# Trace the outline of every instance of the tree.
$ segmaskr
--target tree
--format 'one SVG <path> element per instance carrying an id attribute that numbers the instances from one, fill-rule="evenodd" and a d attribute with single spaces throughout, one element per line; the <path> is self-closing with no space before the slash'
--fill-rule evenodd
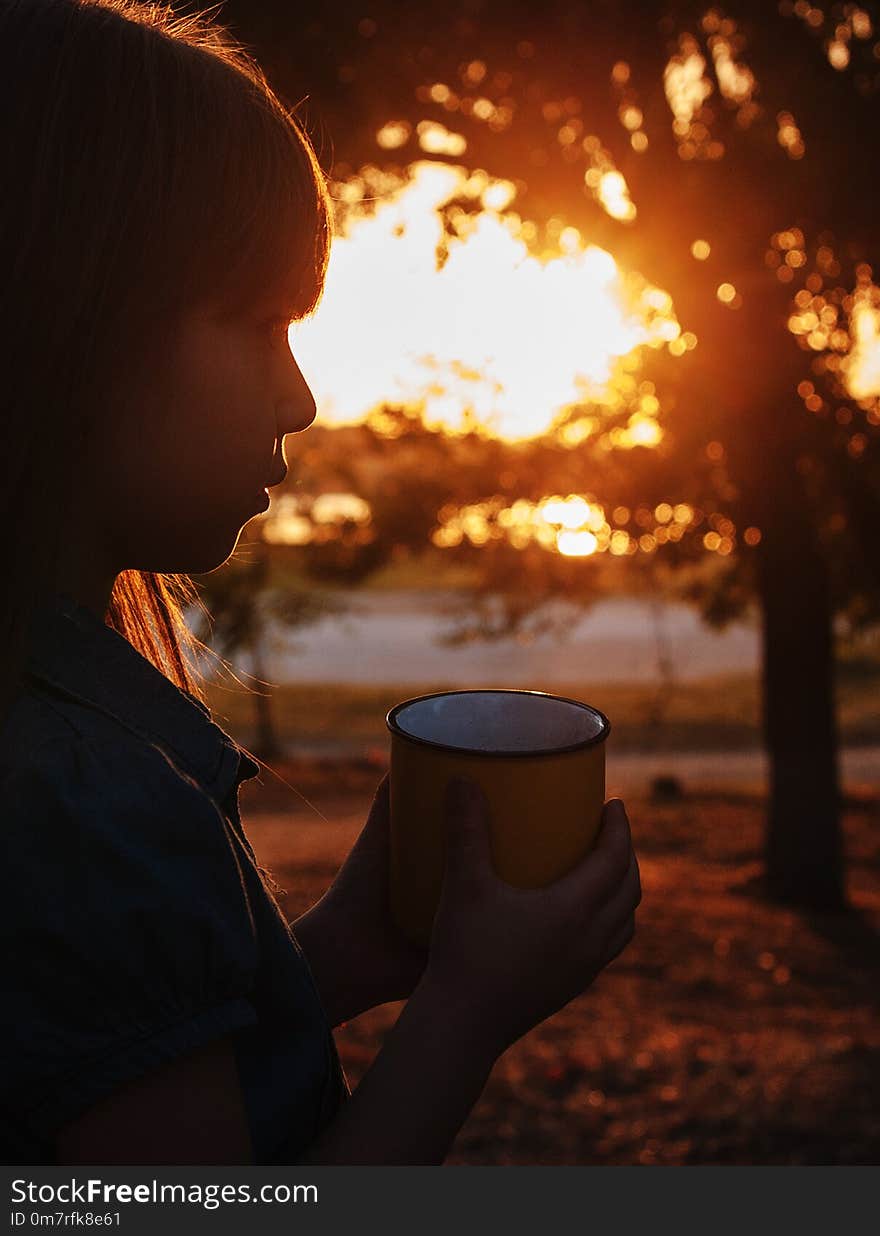
<path id="1" fill-rule="evenodd" d="M 194 633 L 222 657 L 238 656 L 242 652 L 249 656 L 258 688 L 268 687 L 265 652 L 270 622 L 275 621 L 290 629 L 308 625 L 326 614 L 344 608 L 331 597 L 309 589 L 298 588 L 274 577 L 270 555 L 271 547 L 262 537 L 262 528 L 246 532 L 233 556 L 220 570 L 193 576 L 212 622 L 210 629 L 206 630 L 200 614 L 196 613 L 193 624 Z M 270 695 L 260 688 L 252 692 L 254 707 L 254 753 L 270 762 L 284 754 L 278 735 Z"/>
<path id="2" fill-rule="evenodd" d="M 651 276 L 671 290 L 681 319 L 701 323 L 687 400 L 674 421 L 681 463 L 693 456 L 694 433 L 681 419 L 714 402 L 709 424 L 712 440 L 722 442 L 730 465 L 717 488 L 732 487 L 726 503 L 737 528 L 756 527 L 762 536 L 753 554 L 741 553 L 731 567 L 731 588 L 747 580 L 757 592 L 762 613 L 764 726 L 772 763 L 766 851 L 767 884 L 773 896 L 815 907 L 838 906 L 843 897 L 833 673 L 833 610 L 877 594 L 877 558 L 863 513 L 877 510 L 877 401 L 855 401 L 841 380 L 840 353 L 852 344 L 844 311 L 855 286 L 868 284 L 878 237 L 858 170 L 880 120 L 878 61 L 860 34 L 877 29 L 863 10 L 840 6 L 829 46 L 792 6 L 737 4 L 725 12 L 682 5 L 660 23 L 665 40 L 629 39 L 620 56 L 630 68 L 621 106 L 642 106 L 648 151 L 621 156 L 620 167 L 640 208 L 638 245 L 652 249 Z M 676 61 L 712 93 L 691 114 L 682 102 L 679 133 L 670 133 L 668 99 L 655 88 Z M 708 237 L 721 259 L 698 264 L 698 278 L 683 278 L 679 254 L 688 242 Z M 668 166 L 677 166 L 674 221 L 649 192 Z M 834 556 L 840 545 L 847 545 L 849 574 L 834 573 Z M 730 309 L 718 295 L 723 283 L 736 291 Z M 849 81 L 843 73 L 843 50 L 852 65 Z M 831 326 L 844 335 L 835 348 Z"/>
<path id="3" fill-rule="evenodd" d="M 685 3 L 548 3 L 473 3 L 434 9 L 373 3 L 367 25 L 356 6 L 339 5 L 331 31 L 317 6 L 301 5 L 296 29 L 275 23 L 273 64 L 279 80 L 310 82 L 313 104 L 332 136 L 338 176 L 367 157 L 375 131 L 391 115 L 435 116 L 467 136 L 469 162 L 517 179 L 517 209 L 544 221 L 558 214 L 672 294 L 679 320 L 698 334 L 698 346 L 672 363 L 655 358 L 667 437 L 659 450 L 628 452 L 624 463 L 586 448 L 575 456 L 543 442 L 515 472 L 532 493 L 554 459 L 549 492 L 564 490 L 557 478 L 572 475 L 571 490 L 591 489 L 609 506 L 640 485 L 640 497 L 687 504 L 727 521 L 727 535 L 698 531 L 656 551 L 656 570 L 674 569 L 709 616 L 726 617 L 755 595 L 762 613 L 764 729 L 772 769 L 766 845 L 767 889 L 775 897 L 815 908 L 843 903 L 831 620 L 836 612 L 864 619 L 877 614 L 880 581 L 873 523 L 880 505 L 880 415 L 872 391 L 853 389 L 845 358 L 852 349 L 858 314 L 876 306 L 878 223 L 866 169 L 875 166 L 880 125 L 880 16 L 875 5 L 769 4 L 746 0 L 715 7 Z M 479 553 L 486 588 L 501 589 L 510 626 L 561 590 L 572 597 L 589 594 L 594 564 L 491 541 Z M 492 127 L 461 102 L 479 92 L 507 121 Z M 601 203 L 607 175 L 622 177 L 636 212 L 630 212 L 618 178 L 616 204 Z M 455 105 L 442 91 L 430 94 L 431 83 L 452 83 Z M 694 571 L 695 558 L 713 554 L 712 571 Z"/>

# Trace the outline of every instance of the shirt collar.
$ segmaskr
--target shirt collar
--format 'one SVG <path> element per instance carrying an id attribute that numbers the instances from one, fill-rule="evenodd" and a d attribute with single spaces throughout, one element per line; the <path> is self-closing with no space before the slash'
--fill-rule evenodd
<path id="1" fill-rule="evenodd" d="M 260 768 L 211 717 L 210 709 L 188 691 L 182 690 L 120 634 L 65 592 L 57 592 L 39 607 L 33 619 L 26 673 L 66 696 L 106 712 L 134 732 L 169 749 L 184 767 L 220 803 L 240 781 L 258 775 Z"/>

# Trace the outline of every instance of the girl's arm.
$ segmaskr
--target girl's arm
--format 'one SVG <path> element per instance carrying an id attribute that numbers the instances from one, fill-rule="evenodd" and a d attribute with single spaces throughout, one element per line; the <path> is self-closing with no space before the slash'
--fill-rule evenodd
<path id="1" fill-rule="evenodd" d="M 374 1005 L 373 995 L 357 991 L 360 970 L 338 949 L 338 943 L 329 932 L 327 924 L 322 925 L 321 919 L 314 909 L 293 922 L 294 934 L 304 953 L 319 993 L 328 1023 L 333 1029 L 350 1020 Z"/>
<path id="2" fill-rule="evenodd" d="M 387 773 L 377 788 L 365 826 L 328 890 L 316 904 L 293 922 L 293 932 L 305 954 L 317 986 L 329 1024 L 334 1027 L 379 1004 L 405 999 L 413 991 L 427 964 L 428 952 L 404 938 L 392 921 L 389 909 L 390 822 L 389 805 L 389 779 Z"/>
<path id="3" fill-rule="evenodd" d="M 337 1116 L 296 1165 L 441 1165 L 457 1134 L 480 1095 L 503 1045 L 479 1029 L 480 1018 L 426 976 L 415 990 L 365 1076 Z"/>
<path id="4" fill-rule="evenodd" d="M 299 1162 L 303 1164 L 436 1164 L 441 1162 L 484 1086 L 495 1060 L 510 1044 L 583 991 L 630 942 L 642 889 L 623 804 L 609 803 L 596 847 L 574 870 L 547 888 L 522 890 L 503 884 L 492 870 L 486 815 L 474 797 L 460 803 L 450 825 L 446 875 L 432 940 L 431 962 L 360 1085 Z M 60 1163 L 244 1163 L 250 1153 L 244 1105 L 228 1039 L 156 1071 L 85 1114 L 58 1139 Z"/>
<path id="5" fill-rule="evenodd" d="M 253 1151 L 232 1036 L 225 1036 L 156 1068 L 113 1091 L 60 1130 L 55 1140 L 58 1165 L 252 1165 Z"/>
<path id="6" fill-rule="evenodd" d="M 304 953 L 313 976 L 329 1025 L 335 1028 L 375 1006 L 409 997 L 422 973 L 427 960 L 427 952 L 404 940 L 388 926 L 375 927 L 363 918 L 352 923 L 344 913 L 337 915 L 325 899 L 292 923 L 294 934 Z"/>
<path id="7" fill-rule="evenodd" d="M 312 1144 L 299 1164 L 440 1164 L 483 1087 L 494 1062 L 493 1048 L 475 1038 L 472 1019 L 426 982 L 415 992 L 363 1080 L 318 1141 Z M 246 1112 L 231 1037 L 217 1041 L 154 1070 L 111 1094 L 62 1130 L 57 1138 L 57 1163 L 67 1165 L 247 1165 L 253 1162 Z"/>

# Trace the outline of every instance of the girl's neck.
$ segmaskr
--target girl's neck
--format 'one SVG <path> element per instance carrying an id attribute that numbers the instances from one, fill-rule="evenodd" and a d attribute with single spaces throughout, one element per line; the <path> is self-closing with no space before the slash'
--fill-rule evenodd
<path id="1" fill-rule="evenodd" d="M 92 612 L 103 623 L 108 608 L 116 577 L 116 572 L 102 571 L 96 559 L 68 557 L 56 574 L 54 584 L 56 592 L 64 592 L 76 602 Z"/>

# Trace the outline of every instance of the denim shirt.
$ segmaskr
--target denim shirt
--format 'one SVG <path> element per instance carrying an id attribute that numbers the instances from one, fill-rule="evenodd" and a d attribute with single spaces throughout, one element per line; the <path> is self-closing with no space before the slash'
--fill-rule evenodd
<path id="1" fill-rule="evenodd" d="M 0 869 L 3 1011 L 0 1032 L 0 1151 L 4 1163 L 57 1163 L 55 1139 L 59 1130 L 113 1090 L 221 1036 L 232 1036 L 256 1164 L 294 1163 L 350 1094 L 309 965 L 262 874 L 240 821 L 237 787 L 261 769 L 212 719 L 209 708 L 179 688 L 117 632 L 62 592 L 41 607 L 34 622 L 23 688 L 7 716 L 0 745 L 4 854 Z"/>

